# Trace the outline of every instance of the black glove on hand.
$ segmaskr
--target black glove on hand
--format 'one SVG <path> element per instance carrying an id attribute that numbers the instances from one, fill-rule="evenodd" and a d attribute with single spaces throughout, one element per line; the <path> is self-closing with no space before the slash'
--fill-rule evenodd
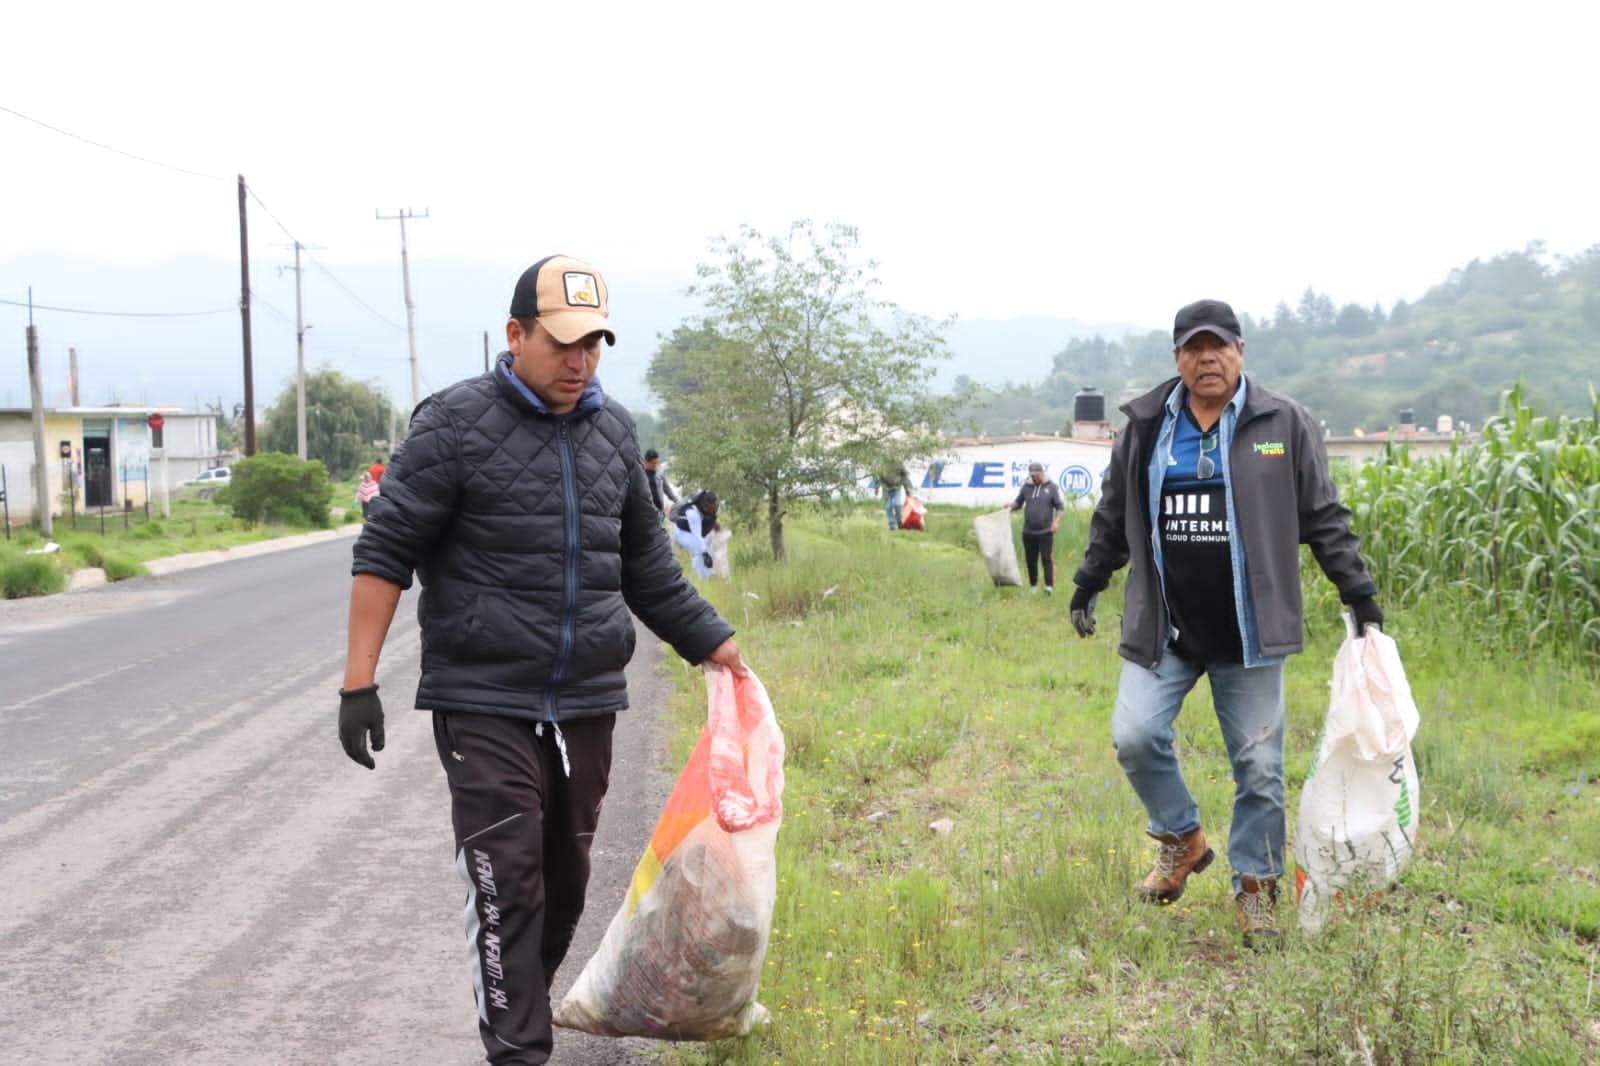
<path id="1" fill-rule="evenodd" d="M 712 555 L 708 552 L 703 552 L 701 555 L 701 560 L 706 568 L 709 570 L 713 565 Z"/>
<path id="2" fill-rule="evenodd" d="M 384 718 L 381 701 L 378 695 L 378 685 L 371 686 L 350 690 L 341 689 L 338 728 L 341 743 L 346 754 L 353 760 L 371 769 L 375 769 L 375 761 L 367 750 L 367 733 L 371 733 L 371 751 L 382 751 L 385 745 Z"/>
<path id="3" fill-rule="evenodd" d="M 1383 624 L 1383 614 L 1374 597 L 1369 596 L 1362 599 L 1355 601 L 1348 605 L 1356 625 L 1357 636 L 1364 636 L 1368 626 L 1381 631 Z"/>
<path id="4" fill-rule="evenodd" d="M 1098 593 L 1091 593 L 1081 587 L 1076 587 L 1069 605 L 1071 622 L 1078 635 L 1082 638 L 1086 638 L 1094 634 L 1096 627 L 1094 611 Z"/>

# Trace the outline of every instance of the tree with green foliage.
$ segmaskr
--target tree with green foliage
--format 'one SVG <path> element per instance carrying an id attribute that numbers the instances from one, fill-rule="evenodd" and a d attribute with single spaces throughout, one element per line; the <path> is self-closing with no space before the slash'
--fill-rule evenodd
<path id="1" fill-rule="evenodd" d="M 393 406 L 382 386 L 348 379 L 343 374 L 325 367 L 307 374 L 305 381 L 307 458 L 316 460 L 342 477 L 351 476 L 388 451 L 388 442 L 395 419 Z M 295 384 L 291 379 L 272 406 L 264 414 L 259 450 L 298 455 L 297 401 Z"/>
<path id="2" fill-rule="evenodd" d="M 231 480 L 217 495 L 217 501 L 231 510 L 235 517 L 250 523 L 269 522 L 326 529 L 330 524 L 330 506 L 334 490 L 326 469 L 318 460 L 307 460 L 273 451 L 264 451 L 233 464 Z"/>
<path id="3" fill-rule="evenodd" d="M 947 356 L 943 324 L 904 312 L 877 295 L 876 263 L 860 259 L 856 228 L 831 222 L 819 231 L 810 221 L 797 221 L 781 236 L 766 236 L 745 225 L 735 237 L 720 236 L 711 243 L 715 262 L 699 265 L 700 282 L 689 291 L 703 301 L 704 316 L 677 329 L 654 354 L 646 382 L 661 404 L 661 424 L 673 449 L 673 470 L 679 485 L 715 488 L 735 515 L 754 520 L 763 510 L 774 559 L 785 560 L 783 518 L 792 501 L 856 493 L 867 473 L 933 455 L 942 444 L 949 405 L 929 391 L 935 360 Z"/>

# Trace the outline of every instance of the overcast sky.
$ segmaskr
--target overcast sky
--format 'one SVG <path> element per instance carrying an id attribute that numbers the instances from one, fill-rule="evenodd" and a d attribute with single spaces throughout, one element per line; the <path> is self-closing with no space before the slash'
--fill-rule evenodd
<path id="1" fill-rule="evenodd" d="M 287 229 L 364 302 L 375 343 L 390 348 L 405 313 L 398 282 L 398 227 L 374 212 L 429 211 L 408 229 L 413 275 L 430 265 L 482 290 L 482 309 L 445 314 L 436 292 L 415 292 L 424 352 L 499 325 L 515 274 L 540 255 L 559 250 L 590 259 L 607 275 L 618 314 L 631 289 L 681 290 L 713 237 L 746 223 L 776 233 L 797 217 L 854 223 L 890 299 L 913 311 L 972 319 L 1043 315 L 1166 326 L 1179 303 L 1214 295 L 1260 316 L 1312 285 L 1339 303 L 1414 300 L 1456 266 L 1540 241 L 1563 256 L 1600 243 L 1593 59 L 1600 7 L 1589 3 L 1096 4 L 792 3 L 275 3 L 94 3 L 9 4 L 0 99 L 0 300 L 22 300 L 41 274 L 52 280 L 37 302 L 90 310 L 187 312 L 233 308 L 238 296 L 236 174 L 250 183 L 253 285 L 282 317 L 293 312 L 292 289 L 270 265 L 290 262 Z M 181 257 L 215 262 L 214 281 L 124 303 L 112 279 Z M 0 384 L 26 403 L 21 311 L 0 304 Z M 404 360 L 390 360 L 397 399 L 410 398 Z M 444 385 L 455 368 L 424 362 L 429 386 Z M 622 338 L 646 358 L 654 337 Z"/>

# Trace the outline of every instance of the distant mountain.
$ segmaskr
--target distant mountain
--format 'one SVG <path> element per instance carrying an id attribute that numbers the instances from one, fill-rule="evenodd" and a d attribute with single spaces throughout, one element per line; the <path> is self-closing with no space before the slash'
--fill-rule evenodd
<path id="1" fill-rule="evenodd" d="M 1053 357 L 1072 341 L 1100 336 L 1115 341 L 1130 333 L 1143 334 L 1150 328 L 1129 323 L 1089 323 L 1078 319 L 1034 316 L 1005 319 L 957 320 L 946 337 L 953 358 L 941 364 L 934 384 L 942 391 L 948 391 L 960 375 L 993 388 L 1041 381 L 1051 375 Z"/>
<path id="2" fill-rule="evenodd" d="M 1541 413 L 1589 416 L 1600 378 L 1600 246 L 1573 258 L 1548 258 L 1537 244 L 1525 250 L 1467 263 L 1414 302 L 1398 301 L 1391 308 L 1339 305 L 1309 287 L 1294 306 L 1282 301 L 1270 316 L 1244 319 L 1247 374 L 1302 401 L 1334 434 L 1377 431 L 1402 423 L 1478 427 L 1499 409 L 1502 393 L 1521 382 L 1528 402 Z M 983 433 L 1055 432 L 1070 424 L 1074 397 L 1083 386 L 1095 386 L 1113 403 L 1174 374 L 1170 334 L 1146 329 L 1115 339 L 1071 338 L 1057 362 L 1045 361 L 1011 387 L 973 398 L 957 416 Z"/>

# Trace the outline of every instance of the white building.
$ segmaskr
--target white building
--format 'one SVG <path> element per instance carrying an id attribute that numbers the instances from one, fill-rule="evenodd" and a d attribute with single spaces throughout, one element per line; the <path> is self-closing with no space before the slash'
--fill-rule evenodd
<path id="1" fill-rule="evenodd" d="M 1029 434 L 1025 435 L 953 439 L 934 461 L 919 467 L 908 463 L 914 494 L 925 503 L 998 508 L 1016 497 L 1023 483 L 1029 479 L 1028 466 L 1036 461 L 1044 465 L 1047 477 L 1059 485 L 1065 498 L 1082 506 L 1093 506 L 1110 459 L 1111 439 L 1089 439 Z"/>
<path id="2" fill-rule="evenodd" d="M 164 484 L 169 493 L 201 471 L 224 463 L 218 451 L 215 415 L 190 414 L 169 406 L 60 407 L 43 411 L 49 498 L 55 515 L 65 514 L 69 504 L 76 512 L 139 506 L 159 498 Z M 10 521 L 15 524 L 35 521 L 34 479 L 35 455 L 31 408 L 0 409 L 0 469 Z M 152 415 L 159 415 L 160 426 L 151 427 Z"/>

